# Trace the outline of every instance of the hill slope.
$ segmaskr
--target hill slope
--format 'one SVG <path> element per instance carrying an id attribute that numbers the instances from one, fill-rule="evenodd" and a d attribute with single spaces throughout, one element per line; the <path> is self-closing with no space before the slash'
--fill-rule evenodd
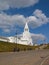
<path id="1" fill-rule="evenodd" d="M 4 42 L 0 41 L 0 52 L 7 52 L 18 51 L 22 51 L 31 50 L 35 50 L 33 49 L 38 48 L 38 46 L 34 46 L 24 45 L 14 43 Z"/>

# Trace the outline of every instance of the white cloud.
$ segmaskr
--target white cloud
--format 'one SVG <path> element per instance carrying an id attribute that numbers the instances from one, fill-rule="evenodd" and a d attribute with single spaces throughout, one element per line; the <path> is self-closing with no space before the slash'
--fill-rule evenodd
<path id="1" fill-rule="evenodd" d="M 3 29 L 4 32 L 9 33 L 10 31 L 10 29 L 5 29 L 7 28 Z"/>
<path id="2" fill-rule="evenodd" d="M 45 40 L 47 38 L 42 34 L 31 34 L 33 39 L 38 40 Z"/>
<path id="3" fill-rule="evenodd" d="M 0 10 L 4 10 L 9 9 L 9 5 L 8 4 L 5 0 L 0 0 Z"/>
<path id="4" fill-rule="evenodd" d="M 34 33 L 31 34 L 33 41 L 33 43 L 37 43 L 39 40 L 41 44 L 41 40 L 42 42 L 45 41 L 47 39 L 45 35 L 41 34 L 32 34 Z"/>
<path id="5" fill-rule="evenodd" d="M 33 28 L 41 26 L 41 25 L 49 23 L 49 19 L 41 10 L 37 9 L 33 12 L 34 16 L 31 16 L 27 17 L 27 19 L 30 23 L 30 26 L 31 24 Z"/>
<path id="6" fill-rule="evenodd" d="M 35 28 L 41 26 L 41 25 L 49 23 L 49 19 L 42 11 L 37 9 L 38 10 L 35 10 L 33 14 L 34 14 L 34 16 L 24 17 L 24 15 L 18 15 L 20 14 L 14 15 L 8 15 L 2 12 L 1 14 L 0 12 L 0 28 L 7 30 L 7 29 L 10 30 L 16 29 L 15 25 L 16 26 L 17 25 L 21 27 L 23 27 L 26 21 L 28 22 L 30 27 Z"/>
<path id="7" fill-rule="evenodd" d="M 34 11 L 36 12 L 32 13 L 40 20 L 41 24 L 48 23 L 49 21 L 48 22 L 49 18 L 45 17 L 47 16 L 40 10 L 38 9 Z"/>
<path id="8" fill-rule="evenodd" d="M 32 6 L 39 2 L 39 0 L 0 0 L 0 10 L 4 10 L 10 8 L 8 7 L 15 8 L 22 8 Z"/>
<path id="9" fill-rule="evenodd" d="M 15 15 L 11 16 L 4 13 L 0 13 L 0 28 L 3 29 L 4 32 L 9 32 L 14 29 L 15 29 L 16 24 L 17 25 L 21 27 L 23 27 L 24 24 L 26 20 L 24 16 L 22 15 Z"/>

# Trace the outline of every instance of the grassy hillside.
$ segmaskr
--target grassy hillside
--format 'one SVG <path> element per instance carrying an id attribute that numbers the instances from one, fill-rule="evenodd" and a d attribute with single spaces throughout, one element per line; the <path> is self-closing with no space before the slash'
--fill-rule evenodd
<path id="1" fill-rule="evenodd" d="M 33 50 L 39 47 L 37 46 L 31 46 L 18 44 L 5 42 L 0 41 L 0 52 L 6 52 L 19 51 L 24 51 L 29 50 Z"/>

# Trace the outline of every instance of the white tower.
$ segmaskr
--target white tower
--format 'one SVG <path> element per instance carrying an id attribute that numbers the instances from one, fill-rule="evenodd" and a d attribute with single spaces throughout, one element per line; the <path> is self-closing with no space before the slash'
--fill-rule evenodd
<path id="1" fill-rule="evenodd" d="M 26 21 L 26 24 L 24 30 L 23 35 L 21 39 L 23 42 L 21 43 L 28 45 L 33 45 L 31 35 L 29 31 L 28 25 Z"/>

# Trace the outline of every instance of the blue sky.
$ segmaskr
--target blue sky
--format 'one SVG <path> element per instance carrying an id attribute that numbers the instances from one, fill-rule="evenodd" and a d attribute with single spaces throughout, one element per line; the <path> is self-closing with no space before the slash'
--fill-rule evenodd
<path id="1" fill-rule="evenodd" d="M 49 42 L 49 0 L 9 0 L 11 1 L 7 0 L 1 0 L 3 1 L 0 0 L 0 36 L 13 36 L 17 33 L 16 32 L 19 34 L 23 32 L 24 26 L 27 20 L 29 26 L 30 32 L 36 34 L 41 34 L 45 36 L 46 37 L 46 41 Z"/>

